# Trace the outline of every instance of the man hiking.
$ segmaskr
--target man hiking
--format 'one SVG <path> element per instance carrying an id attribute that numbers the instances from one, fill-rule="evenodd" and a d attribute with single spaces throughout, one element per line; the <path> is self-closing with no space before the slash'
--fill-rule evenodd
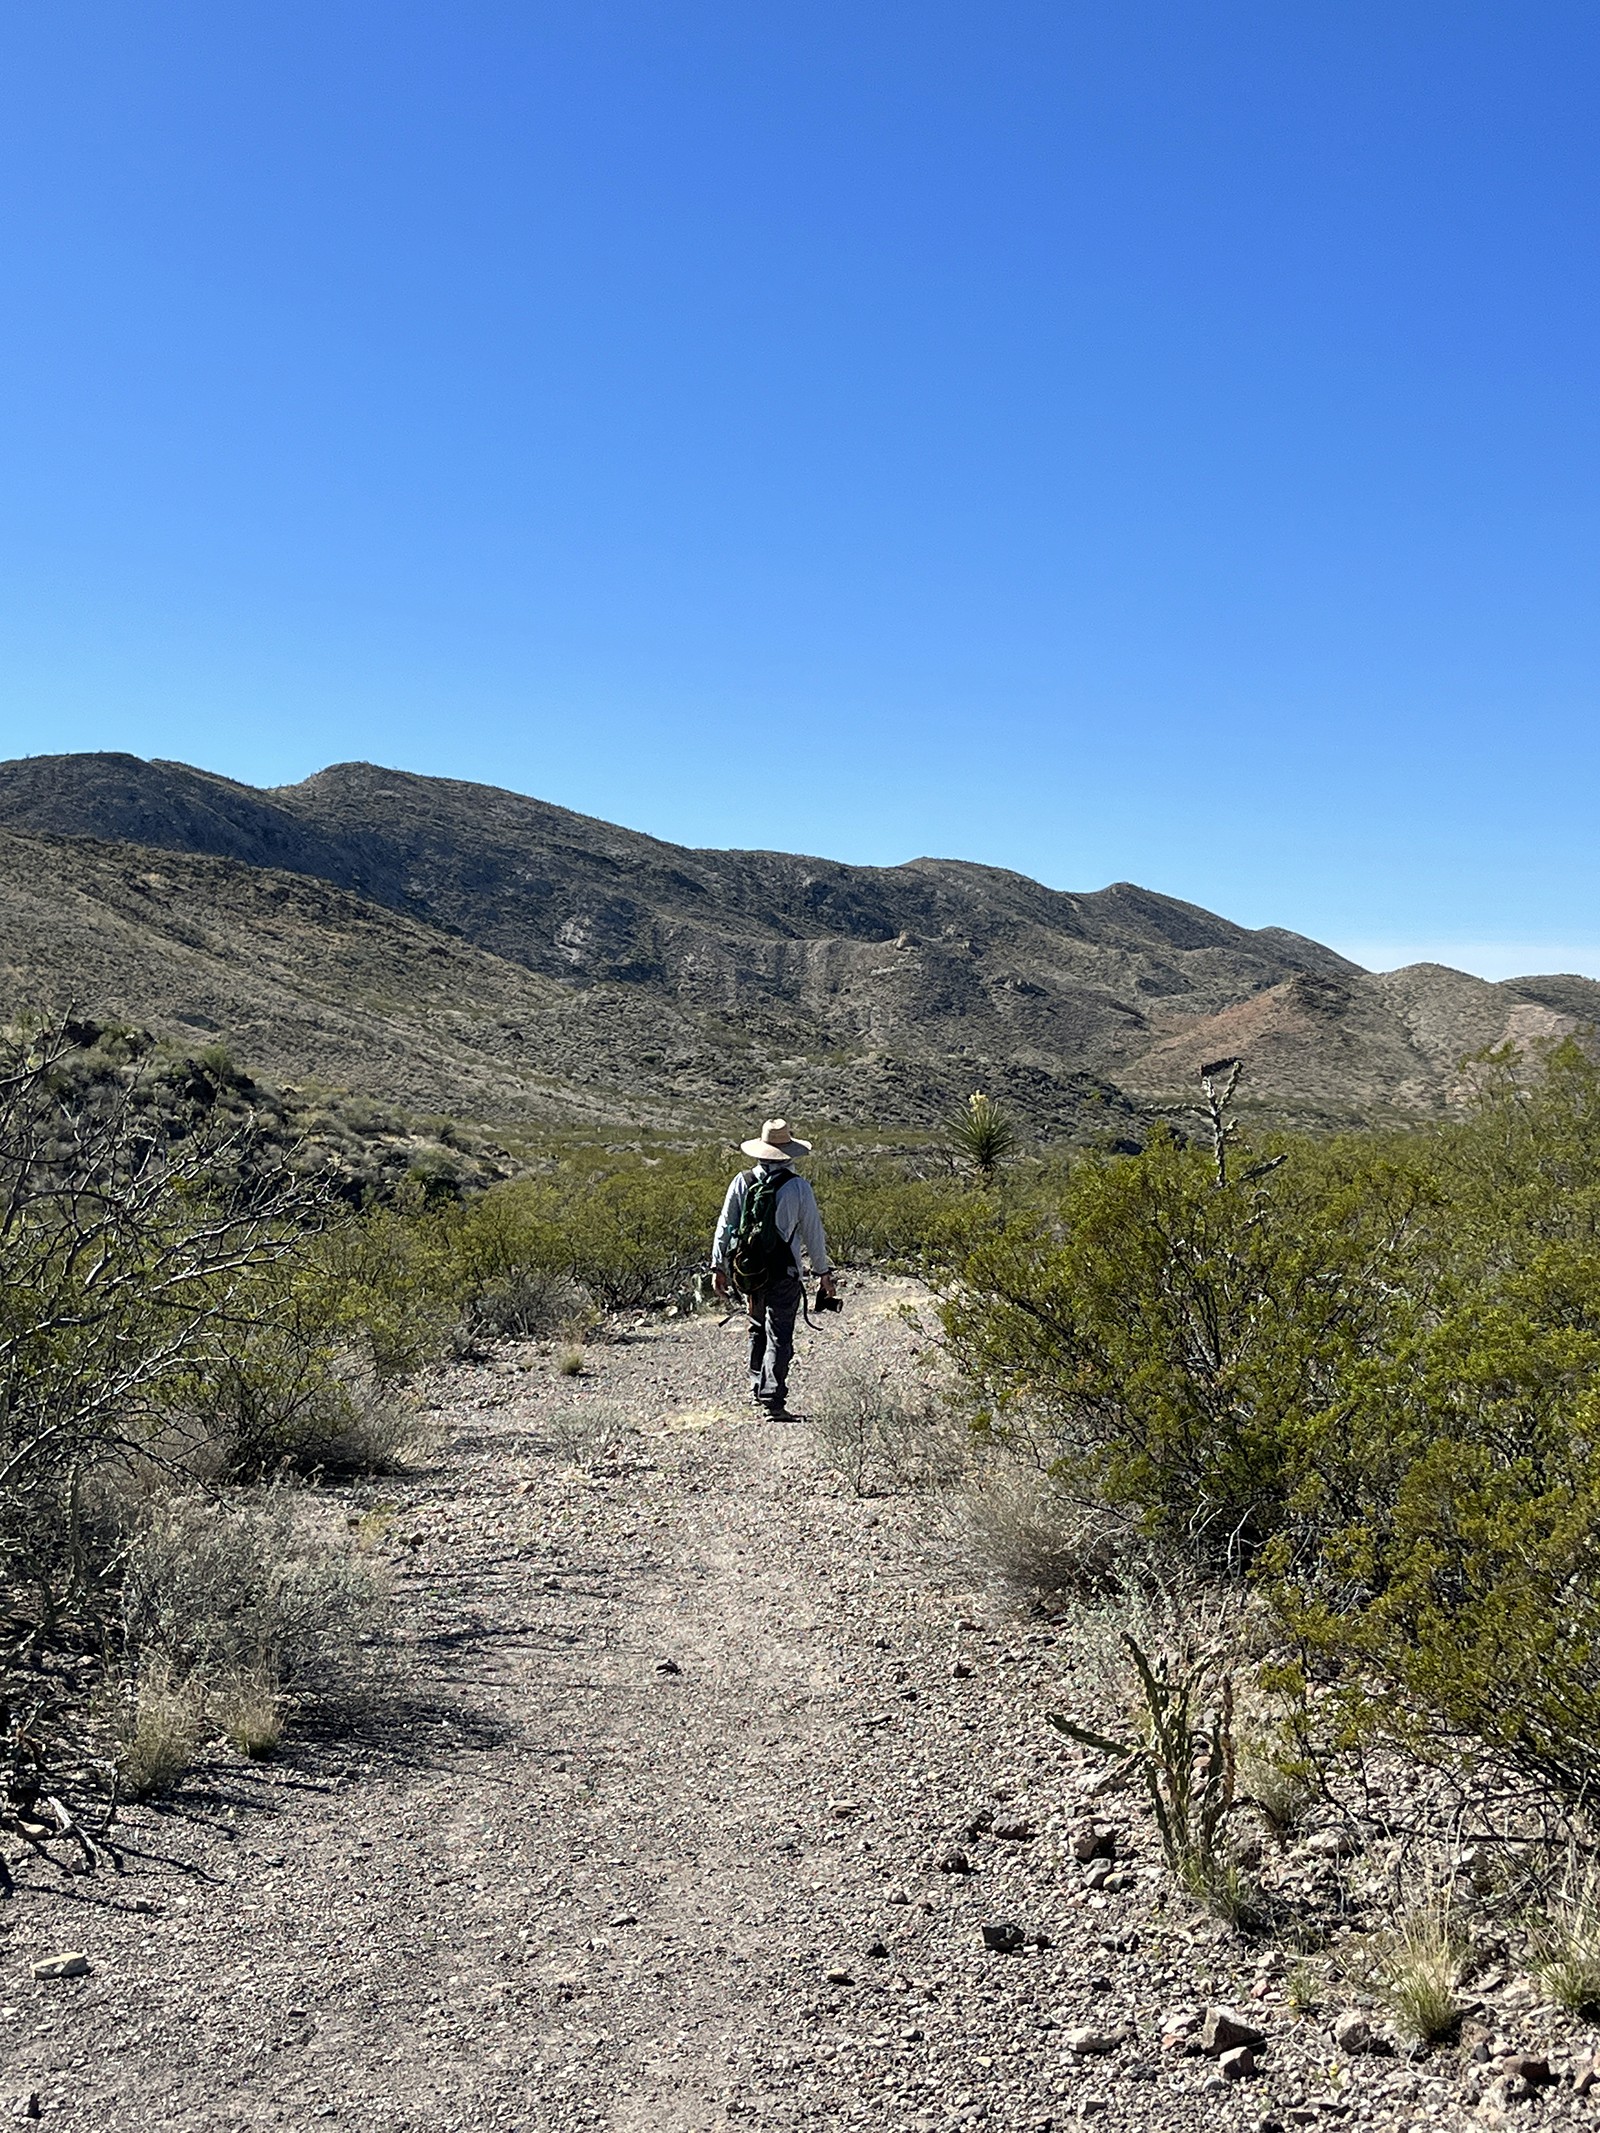
<path id="1" fill-rule="evenodd" d="M 745 1302 L 750 1318 L 749 1364 L 752 1399 L 776 1420 L 788 1420 L 786 1394 L 796 1317 L 802 1302 L 802 1256 L 820 1280 L 821 1292 L 831 1297 L 835 1288 L 823 1228 L 811 1184 L 793 1170 L 793 1161 L 810 1153 L 810 1145 L 792 1135 L 784 1119 L 766 1121 L 759 1137 L 741 1143 L 742 1152 L 754 1160 L 754 1170 L 739 1173 L 729 1187 L 716 1228 L 712 1251 L 713 1280 L 718 1295 L 736 1294 Z"/>

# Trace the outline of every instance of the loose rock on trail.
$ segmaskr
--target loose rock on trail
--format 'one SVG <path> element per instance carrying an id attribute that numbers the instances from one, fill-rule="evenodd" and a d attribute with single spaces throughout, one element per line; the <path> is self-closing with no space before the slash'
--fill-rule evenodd
<path id="1" fill-rule="evenodd" d="M 290 1739 L 272 1764 L 222 1755 L 174 1802 L 122 1816 L 122 1870 L 64 1881 L 29 1863 L 5 1915 L 1 2109 L 93 2133 L 152 2127 L 654 2129 L 849 2125 L 1042 2129 L 1080 2122 L 1173 2129 L 1351 2115 L 1381 2125 L 1456 2122 L 1458 2088 L 1391 2057 L 1344 2058 L 1320 2025 L 1289 2018 L 1286 1955 L 1252 1950 L 1168 1894 L 1137 1802 L 1091 1795 L 1099 1774 L 1042 1723 L 1070 1657 L 1063 1634 L 977 1588 L 925 1503 L 850 1495 L 803 1426 L 773 1424 L 743 1401 L 739 1327 L 702 1319 L 653 1321 L 593 1347 L 578 1379 L 529 1345 L 442 1372 L 434 1384 L 440 1447 L 427 1471 L 338 1493 L 393 1564 L 406 1678 L 351 1737 Z M 841 1359 L 906 1370 L 925 1341 L 900 1313 L 904 1284 L 858 1283 L 846 1314 L 801 1347 L 798 1404 Z M 1266 2040 L 1224 2071 L 1199 2040 L 1219 2004 Z M 87 1974 L 34 1979 L 33 1965 L 81 1949 Z"/>

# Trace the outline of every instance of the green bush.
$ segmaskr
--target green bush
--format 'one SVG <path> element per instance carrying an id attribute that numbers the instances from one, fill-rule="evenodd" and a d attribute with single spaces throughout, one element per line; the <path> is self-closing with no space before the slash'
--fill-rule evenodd
<path id="1" fill-rule="evenodd" d="M 1250 1574 L 1270 1597 L 1306 1668 L 1339 1687 L 1349 1722 L 1485 1744 L 1505 1763 L 1569 1794 L 1593 1790 L 1600 1764 L 1600 1072 L 1570 1044 L 1531 1064 L 1505 1054 L 1480 1062 L 1477 1100 L 1457 1122 L 1408 1135 L 1279 1142 L 1272 1170 L 1237 1143 L 1223 1184 L 1210 1157 L 1162 1133 L 1135 1159 L 1083 1162 L 1045 1204 L 1015 1209 L 946 1286 L 945 1331 L 1002 1441 L 1022 1417 L 1050 1442 L 1053 1470 L 1071 1489 L 1137 1512 L 1147 1529 L 1211 1574 Z"/>

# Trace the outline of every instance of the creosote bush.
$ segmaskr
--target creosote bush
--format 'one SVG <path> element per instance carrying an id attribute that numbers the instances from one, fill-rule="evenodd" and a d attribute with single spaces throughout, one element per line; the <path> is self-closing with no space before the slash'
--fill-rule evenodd
<path id="1" fill-rule="evenodd" d="M 1158 1131 L 1138 1157 L 1083 1161 L 1059 1183 L 1050 1205 L 1019 1203 L 945 1281 L 946 1338 L 998 1437 L 1024 1421 L 1069 1492 L 1128 1512 L 1156 1542 L 1210 1576 L 1253 1581 L 1299 1659 L 1281 1670 L 1278 1686 L 1333 1685 L 1347 1735 L 1382 1729 L 1437 1746 L 1473 1742 L 1530 1780 L 1575 1798 L 1600 1781 L 1600 1073 L 1583 1048 L 1567 1042 L 1532 1063 L 1508 1052 L 1479 1061 L 1477 1096 L 1460 1118 L 1425 1131 L 1251 1144 L 1218 1119 L 1207 1147 Z"/>

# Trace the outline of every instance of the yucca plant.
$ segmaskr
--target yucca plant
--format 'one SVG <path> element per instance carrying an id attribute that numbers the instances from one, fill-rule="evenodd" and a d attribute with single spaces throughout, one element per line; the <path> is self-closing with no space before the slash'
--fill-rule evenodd
<path id="1" fill-rule="evenodd" d="M 947 1121 L 945 1131 L 946 1142 L 958 1159 L 970 1167 L 985 1184 L 992 1181 L 1000 1165 L 1017 1148 L 1019 1137 L 1016 1126 L 1005 1109 L 982 1091 L 975 1091 L 964 1108 Z"/>

